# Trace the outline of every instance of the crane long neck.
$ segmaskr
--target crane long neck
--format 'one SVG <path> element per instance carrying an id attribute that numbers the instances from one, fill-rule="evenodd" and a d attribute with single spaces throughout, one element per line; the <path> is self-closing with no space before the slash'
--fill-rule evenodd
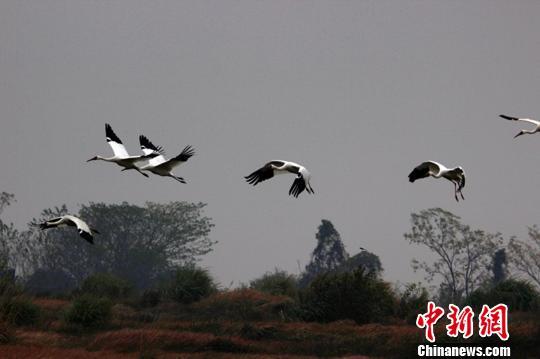
<path id="1" fill-rule="evenodd" d="M 96 160 L 100 160 L 110 162 L 114 162 L 116 158 L 114 157 L 103 157 L 98 155 L 98 156 L 95 157 Z"/>

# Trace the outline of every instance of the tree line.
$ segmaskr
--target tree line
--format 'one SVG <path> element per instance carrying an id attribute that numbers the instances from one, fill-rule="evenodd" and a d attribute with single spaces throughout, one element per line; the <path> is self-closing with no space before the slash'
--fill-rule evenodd
<path id="1" fill-rule="evenodd" d="M 95 273 L 108 273 L 126 280 L 140 290 L 151 288 L 164 279 L 175 277 L 179 267 L 191 266 L 211 250 L 215 242 L 208 237 L 213 226 L 211 219 L 204 215 L 204 203 L 173 202 L 162 204 L 149 202 L 144 205 L 92 203 L 81 206 L 78 214 L 101 231 L 95 246 L 85 245 L 68 228 L 42 232 L 38 226 L 41 221 L 68 213 L 67 206 L 44 209 L 39 217 L 30 220 L 26 229 L 20 231 L 2 220 L 1 213 L 16 199 L 12 194 L 1 192 L 0 197 L 0 265 L 3 270 L 14 269 L 33 292 L 64 292 L 81 285 L 86 278 Z M 536 226 L 530 227 L 528 239 L 504 238 L 500 234 L 472 228 L 451 212 L 438 208 L 432 208 L 411 214 L 411 230 L 403 236 L 410 244 L 424 246 L 434 254 L 434 261 L 413 259 L 412 264 L 413 270 L 424 272 L 426 283 L 433 287 L 431 297 L 442 303 L 462 303 L 509 280 L 525 280 L 540 286 L 540 232 Z M 297 276 L 278 270 L 274 273 L 269 272 L 252 282 L 252 286 L 280 294 L 292 295 L 299 289 L 308 289 L 320 284 L 321 278 L 330 278 L 337 283 L 344 277 L 360 269 L 362 273 L 344 281 L 362 281 L 366 277 L 382 282 L 383 267 L 377 255 L 359 246 L 358 253 L 348 254 L 340 235 L 330 220 L 323 219 L 315 235 L 316 243 L 309 262 Z M 401 294 L 413 297 L 424 296 L 423 284 L 408 284 Z M 386 292 L 387 284 L 373 287 Z"/>
<path id="2" fill-rule="evenodd" d="M 204 203 L 173 202 L 162 204 L 148 202 L 143 207 L 124 202 L 120 204 L 92 203 L 81 206 L 78 215 L 101 231 L 94 245 L 84 244 L 71 228 L 61 228 L 46 231 L 40 230 L 39 224 L 45 220 L 67 214 L 69 209 L 64 205 L 57 207 L 44 209 L 38 218 L 31 219 L 25 230 L 19 231 L 11 223 L 7 224 L 0 217 L 0 265 L 4 268 L 16 269 L 17 276 L 27 281 L 35 291 L 61 292 L 79 285 L 90 275 L 96 273 L 109 273 L 125 279 L 134 284 L 140 289 L 147 288 L 164 276 L 170 275 L 176 267 L 194 263 L 204 255 L 211 251 L 215 242 L 208 237 L 213 225 L 210 218 L 204 215 Z M 0 196 L 0 213 L 16 199 L 13 195 L 3 192 Z"/>

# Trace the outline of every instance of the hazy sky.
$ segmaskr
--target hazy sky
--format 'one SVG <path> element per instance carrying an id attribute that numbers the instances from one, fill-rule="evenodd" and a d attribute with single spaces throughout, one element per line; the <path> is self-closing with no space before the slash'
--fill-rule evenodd
<path id="1" fill-rule="evenodd" d="M 350 253 L 355 254 L 361 245 L 381 257 L 387 280 L 409 281 L 419 277 L 410 268 L 410 259 L 427 255 L 402 239 L 410 227 L 410 212 L 440 206 L 462 217 L 464 222 L 485 230 L 524 236 L 527 226 L 539 223 L 540 135 L 512 138 L 522 128 L 531 127 L 498 119 L 499 113 L 540 118 L 540 1 L 110 1 L 28 1 L 0 0 L 0 190 L 15 193 L 18 201 L 4 213 L 21 228 L 42 209 L 66 203 L 73 212 L 87 202 L 207 201 L 206 213 L 216 225 L 210 236 L 220 244 L 202 261 L 224 285 L 246 281 L 276 267 L 298 273 L 297 260 L 304 267 L 315 244 L 315 233 L 322 217 L 333 221 Z M 85 163 L 92 155 L 111 155 L 103 131 L 108 121 L 131 152 L 138 153 L 138 135 L 142 133 L 174 155 L 190 143 L 198 154 L 175 172 L 189 182 L 185 184 L 161 177 L 145 178 L 135 172 L 122 173 L 118 166 L 101 162 Z M 315 196 L 304 193 L 297 200 L 287 195 L 293 176 L 283 176 L 252 188 L 242 178 L 272 158 L 303 163 L 311 172 Z M 410 185 L 406 174 L 423 160 L 437 160 L 449 166 L 462 165 L 468 175 L 464 202 L 454 202 L 452 185 L 446 181 L 425 180 Z"/>

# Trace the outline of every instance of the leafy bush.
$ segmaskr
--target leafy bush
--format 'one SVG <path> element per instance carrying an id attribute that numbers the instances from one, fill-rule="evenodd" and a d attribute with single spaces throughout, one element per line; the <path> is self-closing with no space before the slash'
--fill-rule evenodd
<path id="1" fill-rule="evenodd" d="M 208 320 L 217 318 L 229 320 L 248 320 L 252 321 L 269 320 L 280 320 L 289 319 L 295 315 L 295 306 L 294 302 L 290 297 L 284 296 L 275 296 L 257 291 L 252 289 L 238 289 L 234 290 L 219 292 L 192 305 L 190 309 L 190 315 L 202 319 Z"/>
<path id="2" fill-rule="evenodd" d="M 160 291 L 156 289 L 146 289 L 142 294 L 140 298 L 140 305 L 143 307 L 148 308 L 157 306 L 161 301 L 161 296 L 162 296 Z"/>
<path id="3" fill-rule="evenodd" d="M 374 273 L 365 274 L 364 270 L 360 268 L 352 272 L 323 274 L 315 278 L 307 288 L 300 293 L 301 313 L 305 319 L 322 322 L 328 322 L 346 319 L 351 319 L 360 324 L 374 322 L 380 322 L 394 314 L 395 298 L 389 284 L 377 278 Z"/>
<path id="4" fill-rule="evenodd" d="M 277 328 L 273 326 L 257 326 L 250 323 L 245 323 L 240 330 L 240 336 L 247 339 L 256 340 L 263 340 L 274 339 L 278 336 L 279 332 Z"/>
<path id="5" fill-rule="evenodd" d="M 41 311 L 39 307 L 26 298 L 22 297 L 14 297 L 12 298 L 4 298 L 1 307 L 2 318 L 9 323 L 17 326 L 28 325 L 35 325 L 39 319 Z"/>
<path id="6" fill-rule="evenodd" d="M 98 297 L 106 297 L 113 300 L 120 299 L 128 297 L 133 287 L 126 281 L 111 274 L 105 273 L 99 273 L 88 277 L 85 280 L 81 286 L 80 291 L 81 294 L 89 294 Z"/>
<path id="7" fill-rule="evenodd" d="M 22 290 L 19 285 L 17 285 L 13 279 L 6 276 L 2 277 L 0 277 L 0 297 L 11 297 L 16 296 L 22 294 Z"/>
<path id="8" fill-rule="evenodd" d="M 106 298 L 99 298 L 89 294 L 85 294 L 75 299 L 65 315 L 65 320 L 67 324 L 79 325 L 85 328 L 92 328 L 103 327 L 110 321 L 112 304 L 110 300 Z"/>
<path id="9" fill-rule="evenodd" d="M 14 341 L 15 337 L 15 332 L 13 328 L 8 323 L 4 321 L 0 321 L 0 344 L 5 344 Z"/>
<path id="10" fill-rule="evenodd" d="M 168 282 L 164 284 L 164 291 L 169 298 L 179 303 L 188 304 L 199 300 L 208 296 L 216 290 L 216 285 L 207 270 L 193 266 L 186 266 L 184 267 L 178 267 L 173 278 Z"/>
<path id="11" fill-rule="evenodd" d="M 37 269 L 28 279 L 25 284 L 25 292 L 36 295 L 58 295 L 68 293 L 76 288 L 76 281 L 64 271 L 60 269 Z"/>
<path id="12" fill-rule="evenodd" d="M 280 270 L 276 269 L 273 273 L 271 272 L 266 273 L 261 277 L 250 282 L 250 288 L 256 290 L 274 295 L 284 295 L 288 296 L 292 298 L 297 298 L 298 293 L 297 284 L 296 278 L 285 271 Z"/>
<path id="13" fill-rule="evenodd" d="M 428 293 L 426 289 L 420 285 L 415 283 L 409 283 L 405 288 L 399 299 L 398 313 L 397 313 L 399 317 L 405 319 L 408 324 L 415 324 L 417 315 L 424 312 L 427 306 L 428 298 Z"/>
<path id="14" fill-rule="evenodd" d="M 525 281 L 509 279 L 499 283 L 490 289 L 486 290 L 478 290 L 472 293 L 467 300 L 467 303 L 475 308 L 481 308 L 483 304 L 491 306 L 501 303 L 503 303 L 507 305 L 510 311 L 531 311 L 540 308 L 540 295 L 533 285 Z"/>

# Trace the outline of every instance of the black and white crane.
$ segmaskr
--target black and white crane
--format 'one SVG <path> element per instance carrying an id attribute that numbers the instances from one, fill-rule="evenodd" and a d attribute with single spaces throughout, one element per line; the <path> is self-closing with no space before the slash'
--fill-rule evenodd
<path id="1" fill-rule="evenodd" d="M 465 185 L 465 174 L 462 167 L 448 168 L 441 164 L 434 161 L 428 161 L 422 163 L 413 169 L 413 170 L 408 177 L 411 183 L 419 179 L 431 176 L 435 178 L 444 178 L 452 182 L 455 188 L 455 193 L 454 193 L 456 201 L 459 201 L 458 196 L 458 192 L 463 200 L 464 198 L 462 191 Z"/>
<path id="2" fill-rule="evenodd" d="M 156 175 L 175 178 L 174 179 L 182 183 L 186 183 L 183 177 L 179 177 L 172 173 L 173 169 L 186 161 L 196 153 L 190 145 L 186 146 L 178 156 L 168 160 L 164 157 L 165 153 L 161 146 L 155 146 L 145 135 L 140 135 L 139 138 L 141 149 L 145 155 L 154 156 L 153 158 L 149 159 L 146 165 L 139 167 L 139 171 L 148 171 Z"/>
<path id="3" fill-rule="evenodd" d="M 535 125 L 536 126 L 534 129 L 530 130 L 522 130 L 517 134 L 513 137 L 516 138 L 524 134 L 533 134 L 537 132 L 540 132 L 540 121 L 527 118 L 519 118 L 510 116 L 502 115 L 498 115 L 502 118 L 507 119 L 505 120 L 518 121 L 527 122 Z"/>
<path id="4" fill-rule="evenodd" d="M 109 157 L 103 157 L 98 155 L 86 161 L 88 162 L 98 160 L 115 163 L 120 166 L 123 167 L 122 171 L 132 169 L 137 171 L 146 177 L 149 176 L 145 173 L 141 172 L 135 163 L 142 161 L 155 157 L 159 155 L 159 153 L 145 153 L 139 156 L 130 156 L 122 142 L 119 138 L 114 132 L 109 124 L 105 124 L 106 136 L 106 140 L 112 149 L 115 156 Z"/>
<path id="5" fill-rule="evenodd" d="M 277 160 L 274 160 L 267 163 L 262 167 L 245 177 L 246 181 L 254 186 L 277 175 L 282 174 L 291 173 L 296 174 L 296 178 L 293 183 L 289 191 L 289 195 L 293 195 L 296 199 L 305 189 L 308 193 L 315 194 L 310 184 L 311 174 L 305 167 L 293 162 Z"/>
<path id="6" fill-rule="evenodd" d="M 60 217 L 59 217 L 48 220 L 40 224 L 40 228 L 42 229 L 54 228 L 63 226 L 67 226 L 76 227 L 79 235 L 91 244 L 94 244 L 93 237 L 93 233 L 100 234 L 96 229 L 90 228 L 88 224 L 79 218 L 72 215 L 65 215 Z"/>

